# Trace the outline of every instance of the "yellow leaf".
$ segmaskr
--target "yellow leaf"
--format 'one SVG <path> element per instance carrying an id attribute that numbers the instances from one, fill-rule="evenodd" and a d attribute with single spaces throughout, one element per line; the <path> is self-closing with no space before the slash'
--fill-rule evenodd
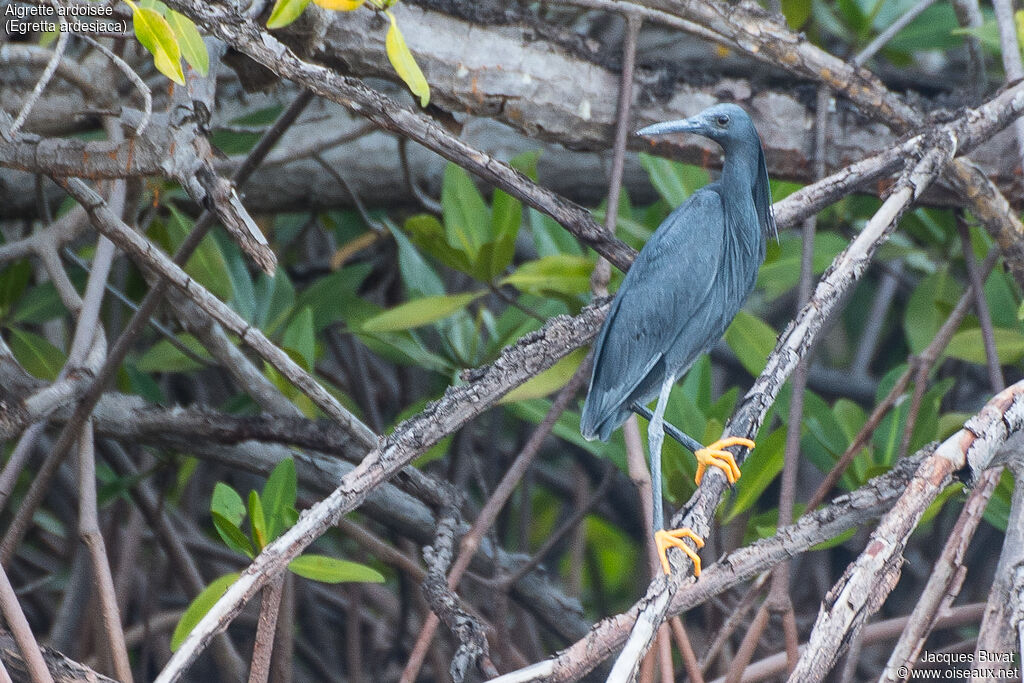
<path id="1" fill-rule="evenodd" d="M 156 11 L 152 9 L 139 7 L 129 0 L 128 3 L 133 11 L 133 26 L 135 34 L 140 43 L 153 54 L 155 67 L 171 80 L 180 85 L 184 85 L 185 81 L 181 65 L 181 51 L 175 35 L 167 20 Z"/>
<path id="2" fill-rule="evenodd" d="M 328 10 L 343 11 L 351 11 L 357 9 L 363 4 L 365 0 L 313 0 L 315 4 Z"/>
<path id="3" fill-rule="evenodd" d="M 209 65 L 209 56 L 201 35 L 193 22 L 187 17 L 173 10 L 168 10 L 167 20 L 179 42 L 184 59 L 204 78 L 208 73 Z"/>
<path id="4" fill-rule="evenodd" d="M 396 72 L 409 88 L 412 93 L 420 98 L 420 103 L 423 108 L 429 103 L 430 93 L 429 86 L 423 74 L 408 47 L 397 25 L 395 17 L 391 12 L 386 11 L 391 23 L 386 38 L 386 52 Z"/>

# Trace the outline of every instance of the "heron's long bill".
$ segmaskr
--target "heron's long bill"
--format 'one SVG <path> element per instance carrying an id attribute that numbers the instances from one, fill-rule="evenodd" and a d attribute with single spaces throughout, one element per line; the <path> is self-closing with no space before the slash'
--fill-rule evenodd
<path id="1" fill-rule="evenodd" d="M 641 136 L 652 136 L 683 132 L 699 133 L 705 129 L 705 123 L 697 118 L 687 118 L 689 119 L 678 120 L 658 123 L 648 126 L 636 131 L 636 135 Z"/>

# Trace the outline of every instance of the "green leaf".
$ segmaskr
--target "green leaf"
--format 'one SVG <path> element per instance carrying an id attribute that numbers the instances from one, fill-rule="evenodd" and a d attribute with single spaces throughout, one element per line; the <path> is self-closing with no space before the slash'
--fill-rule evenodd
<path id="1" fill-rule="evenodd" d="M 528 213 L 529 217 L 531 232 L 537 253 L 541 257 L 564 254 L 581 255 L 585 253 L 583 248 L 573 235 L 566 230 L 549 216 L 531 208 Z"/>
<path id="2" fill-rule="evenodd" d="M 304 554 L 294 559 L 288 564 L 288 568 L 296 574 L 305 578 L 326 583 L 358 582 L 363 583 L 381 583 L 385 580 L 382 574 L 370 567 L 354 562 L 337 559 L 332 557 L 314 554 Z"/>
<path id="3" fill-rule="evenodd" d="M 1017 328 L 1018 320 L 1014 314 L 1017 305 L 1013 282 L 1008 274 L 1000 269 L 994 269 L 986 280 L 983 288 L 994 325 L 998 327 Z"/>
<path id="4" fill-rule="evenodd" d="M 184 612 L 173 633 L 170 645 L 172 651 L 177 650 L 188 635 L 226 591 L 240 576 L 236 571 L 220 577 L 214 581 L 195 598 Z"/>
<path id="5" fill-rule="evenodd" d="M 758 376 L 766 365 L 767 357 L 774 348 L 777 338 L 776 332 L 767 324 L 748 312 L 741 310 L 728 328 L 725 334 L 725 339 L 727 343 L 739 359 L 744 368 L 754 376 Z"/>
<path id="6" fill-rule="evenodd" d="M 368 263 L 361 263 L 346 267 L 318 279 L 302 291 L 295 300 L 295 308 L 300 309 L 307 307 L 312 311 L 314 330 L 319 333 L 332 324 L 344 319 L 346 314 L 362 301 L 357 294 L 357 290 L 372 270 L 372 265 Z"/>
<path id="7" fill-rule="evenodd" d="M 30 288 L 19 298 L 12 318 L 14 322 L 39 324 L 63 316 L 66 311 L 54 285 L 50 280 L 46 282 L 37 284 Z"/>
<path id="8" fill-rule="evenodd" d="M 774 299 L 793 289 L 799 281 L 802 255 L 802 238 L 790 235 L 784 235 L 777 246 L 776 255 L 767 259 L 759 271 L 757 285 L 768 299 Z M 812 263 L 814 274 L 821 274 L 847 245 L 847 241 L 835 233 L 821 231 L 815 235 Z"/>
<path id="9" fill-rule="evenodd" d="M 580 348 L 557 361 L 554 365 L 534 376 L 524 383 L 513 389 L 500 399 L 498 403 L 507 403 L 546 396 L 563 387 L 574 374 L 587 353 L 589 349 Z"/>
<path id="10" fill-rule="evenodd" d="M 255 289 L 258 306 L 256 317 L 257 324 L 269 335 L 274 335 L 290 316 L 296 301 L 295 289 L 286 271 L 279 265 L 273 278 L 261 272 Z"/>
<path id="11" fill-rule="evenodd" d="M 429 102 L 430 96 L 429 86 L 421 70 L 406 43 L 398 27 L 395 17 L 390 11 L 385 11 L 391 23 L 386 36 L 385 44 L 387 55 L 395 71 L 406 84 L 414 95 L 419 97 L 421 107 L 426 107 Z"/>
<path id="12" fill-rule="evenodd" d="M 209 56 L 201 35 L 193 22 L 187 17 L 174 10 L 169 9 L 166 16 L 167 21 L 178 40 L 182 54 L 187 62 L 202 76 L 207 76 L 209 68 Z"/>
<path id="13" fill-rule="evenodd" d="M 21 364 L 23 368 L 35 377 L 52 381 L 58 376 L 66 361 L 66 354 L 44 338 L 31 332 L 17 328 L 9 328 L 10 335 L 9 346 L 16 360 Z"/>
<path id="14" fill-rule="evenodd" d="M 702 411 L 708 410 L 712 404 L 711 377 L 711 365 L 709 357 L 705 354 L 697 359 L 687 372 L 680 386 L 682 395 L 686 395 L 694 405 Z"/>
<path id="15" fill-rule="evenodd" d="M 447 241 L 449 245 L 465 254 L 470 263 L 475 263 L 482 246 L 490 240 L 489 230 L 491 219 L 490 212 L 483 198 L 466 171 L 452 163 L 446 166 L 443 180 L 441 202 Z"/>
<path id="16" fill-rule="evenodd" d="M 190 372 L 203 368 L 203 365 L 184 353 L 167 339 L 161 339 L 144 353 L 135 364 L 138 369 L 145 373 L 164 372 L 174 372 L 183 373 Z M 212 357 L 195 337 L 186 333 L 176 335 L 177 340 L 198 356 L 213 361 Z"/>
<path id="17" fill-rule="evenodd" d="M 281 28 L 288 25 L 297 19 L 304 11 L 310 0 L 277 0 L 272 10 L 271 15 L 266 24 L 268 29 L 274 29 Z"/>
<path id="18" fill-rule="evenodd" d="M 261 500 L 256 491 L 250 491 L 248 502 L 248 507 L 251 527 L 258 551 L 262 551 L 269 541 L 267 533 L 267 527 Z"/>
<path id="19" fill-rule="evenodd" d="M 785 451 L 786 427 L 779 427 L 766 438 L 760 440 L 744 462 L 742 477 L 736 482 L 736 492 L 724 521 L 726 523 L 750 509 L 781 471 L 783 467 Z"/>
<path id="20" fill-rule="evenodd" d="M 445 228 L 439 220 L 430 214 L 418 214 L 407 219 L 404 225 L 404 229 L 410 236 L 411 241 L 423 252 L 432 256 L 445 265 L 465 273 L 472 273 L 473 267 L 467 254 L 449 244 Z"/>
<path id="21" fill-rule="evenodd" d="M 312 310 L 304 306 L 293 318 L 286 329 L 282 341 L 282 345 L 285 350 L 290 351 L 295 360 L 309 372 L 312 372 L 315 364 L 315 354 L 316 342 Z"/>
<path id="22" fill-rule="evenodd" d="M 246 514 L 246 507 L 241 497 L 235 489 L 221 481 L 216 483 L 211 499 L 211 513 L 219 514 L 232 524 L 239 527 Z"/>
<path id="23" fill-rule="evenodd" d="M 128 382 L 122 383 L 119 378 L 119 386 L 128 393 L 133 393 L 152 403 L 163 405 L 167 404 L 167 400 L 160 386 L 150 375 L 140 371 L 131 362 L 127 362 L 121 367 Z"/>
<path id="24" fill-rule="evenodd" d="M 133 10 L 133 26 L 134 32 L 140 43 L 153 55 L 156 68 L 171 80 L 180 85 L 186 84 L 180 61 L 181 57 L 181 50 L 173 31 L 166 19 L 153 9 L 139 7 L 130 1 L 126 0 Z"/>
<path id="25" fill-rule="evenodd" d="M 673 207 L 681 205 L 693 192 L 709 182 L 709 175 L 707 171 L 696 166 L 688 165 L 640 152 L 639 157 L 641 165 L 647 172 L 651 182 L 662 197 Z"/>
<path id="26" fill-rule="evenodd" d="M 285 522 L 287 509 L 295 507 L 297 494 L 297 480 L 295 467 L 293 459 L 289 457 L 282 460 L 271 473 L 262 491 L 261 498 L 264 509 L 268 519 L 268 538 L 273 541 L 286 527 Z"/>
<path id="27" fill-rule="evenodd" d="M 919 353 L 927 347 L 960 297 L 960 288 L 944 267 L 940 270 L 924 278 L 920 281 L 908 300 L 904 316 L 904 331 L 912 353 Z"/>
<path id="28" fill-rule="evenodd" d="M 476 299 L 484 295 L 485 291 L 426 297 L 405 303 L 383 312 L 364 321 L 360 327 L 361 331 L 374 333 L 406 330 L 442 320 L 460 310 Z"/>
<path id="29" fill-rule="evenodd" d="M 443 357 L 428 350 L 418 337 L 407 331 L 392 333 L 368 333 L 358 329 L 353 329 L 356 335 L 370 350 L 386 359 L 399 364 L 417 367 L 449 376 L 455 367 L 452 363 Z"/>
<path id="30" fill-rule="evenodd" d="M 21 297 L 30 281 L 32 273 L 32 265 L 28 259 L 14 263 L 0 272 L 0 313 L 6 314 Z"/>
<path id="31" fill-rule="evenodd" d="M 494 236 L 490 267 L 487 271 L 487 279 L 490 280 L 504 272 L 512 263 L 516 239 L 522 223 L 522 203 L 504 191 L 495 189 L 492 201 L 492 219 L 491 234 Z M 536 168 L 539 155 L 539 150 L 520 155 L 510 161 L 510 166 L 536 180 Z"/>
<path id="32" fill-rule="evenodd" d="M 955 334 L 946 349 L 945 355 L 972 363 L 983 364 L 987 363 L 982 332 L 980 328 L 976 328 L 959 331 Z M 992 332 L 1000 365 L 1006 365 L 1015 363 L 1024 357 L 1024 336 L 1017 330 L 995 327 Z"/>
<path id="33" fill-rule="evenodd" d="M 851 444 L 865 422 L 867 417 L 863 409 L 856 403 L 848 399 L 840 398 L 834 404 L 832 410 L 837 422 L 846 438 L 847 444 Z"/>
<path id="34" fill-rule="evenodd" d="M 962 38 L 952 34 L 954 30 L 960 28 L 954 9 L 949 5 L 933 5 L 925 10 L 914 20 L 891 39 L 885 49 L 900 52 L 915 52 L 927 50 L 948 50 L 962 44 Z"/>
<path id="35" fill-rule="evenodd" d="M 981 26 L 973 27 L 964 27 L 956 28 L 951 31 L 951 35 L 969 35 L 978 38 L 984 48 L 994 54 L 999 54 L 1001 51 L 998 23 L 994 20 L 984 22 Z"/>
<path id="36" fill-rule="evenodd" d="M 219 535 L 228 547 L 247 556 L 251 559 L 255 556 L 251 542 L 242 531 L 239 527 L 234 524 L 223 515 L 215 511 L 211 513 L 213 519 L 214 525 Z"/>
<path id="37" fill-rule="evenodd" d="M 855 527 L 847 530 L 838 534 L 832 538 L 810 547 L 809 551 L 823 551 L 841 545 L 852 538 L 859 529 Z"/>
<path id="38" fill-rule="evenodd" d="M 223 301 L 228 301 L 234 296 L 232 281 L 224 255 L 213 236 L 206 236 L 186 263 L 185 271 Z M 167 203 L 171 218 L 166 223 L 169 236 L 175 249 L 182 243 L 193 228 L 194 222 L 172 204 Z"/>
<path id="39" fill-rule="evenodd" d="M 513 273 L 502 280 L 500 284 L 513 286 L 522 291 L 538 295 L 553 294 L 576 295 L 589 291 L 591 274 L 594 264 L 586 257 L 563 254 L 544 256 L 540 259 L 524 263 Z"/>
<path id="40" fill-rule="evenodd" d="M 445 289 L 442 280 L 435 271 L 426 261 L 407 236 L 389 220 L 385 220 L 385 224 L 395 240 L 398 248 L 399 266 L 403 281 L 410 296 L 420 297 L 444 295 Z"/>
<path id="41" fill-rule="evenodd" d="M 783 13 L 790 28 L 796 30 L 800 30 L 810 17 L 812 8 L 812 0 L 782 0 L 781 7 Z"/>

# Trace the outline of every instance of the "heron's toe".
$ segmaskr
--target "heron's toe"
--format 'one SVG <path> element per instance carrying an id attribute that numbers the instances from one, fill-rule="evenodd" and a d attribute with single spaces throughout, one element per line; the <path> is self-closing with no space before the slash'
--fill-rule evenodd
<path id="1" fill-rule="evenodd" d="M 675 547 L 685 552 L 692 562 L 694 567 L 694 576 L 699 578 L 701 571 L 701 561 L 695 550 L 682 539 L 690 539 L 699 550 L 704 544 L 703 540 L 692 530 L 688 528 L 681 528 L 672 530 L 659 530 L 655 532 L 654 536 L 658 554 L 665 575 L 671 574 L 671 566 L 665 553 L 669 547 Z"/>
<path id="2" fill-rule="evenodd" d="M 741 473 L 733 455 L 724 449 L 733 446 L 743 446 L 749 449 L 755 448 L 755 442 L 749 439 L 738 437 L 730 437 L 716 441 L 694 453 L 698 464 L 695 481 L 699 485 L 708 466 L 714 466 L 722 470 L 730 484 L 735 484 L 740 477 Z"/>

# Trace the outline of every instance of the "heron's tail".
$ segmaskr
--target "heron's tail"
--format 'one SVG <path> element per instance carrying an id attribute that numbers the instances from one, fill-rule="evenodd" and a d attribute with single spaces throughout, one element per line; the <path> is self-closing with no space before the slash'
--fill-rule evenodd
<path id="1" fill-rule="evenodd" d="M 596 405 L 598 401 L 594 400 L 594 393 L 590 392 L 585 401 L 581 415 L 580 426 L 581 435 L 588 441 L 596 440 L 607 441 L 616 428 L 626 420 L 630 413 L 629 409 L 614 408 L 610 411 Z"/>

